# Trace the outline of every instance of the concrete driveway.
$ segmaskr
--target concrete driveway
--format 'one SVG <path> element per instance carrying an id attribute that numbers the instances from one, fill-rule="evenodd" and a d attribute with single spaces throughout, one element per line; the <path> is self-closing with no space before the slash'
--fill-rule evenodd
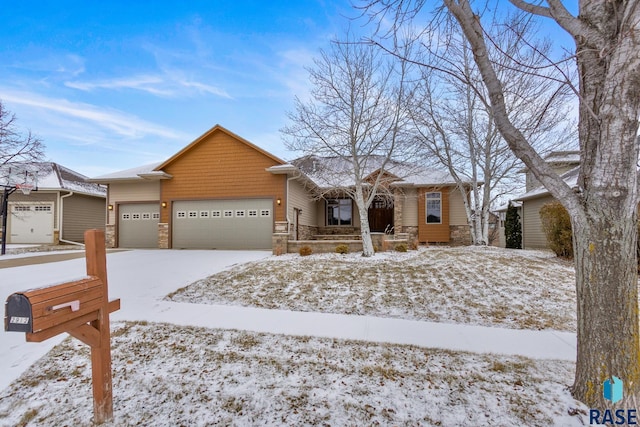
<path id="1" fill-rule="evenodd" d="M 107 265 L 109 285 L 109 299 L 121 298 L 121 310 L 112 314 L 112 320 L 139 318 L 140 312 L 150 311 L 169 293 L 192 282 L 236 265 L 264 258 L 271 254 L 266 251 L 217 251 L 195 250 L 132 250 L 107 254 Z M 80 278 L 86 275 L 84 258 L 69 259 L 60 261 L 54 258 L 60 254 L 45 255 L 41 254 L 31 254 L 38 263 L 0 269 L 0 297 L 4 301 L 12 293 L 29 289 L 60 283 Z M 42 343 L 26 343 L 24 333 L 4 332 L 4 327 L 0 333 L 0 364 L 3 368 L 0 372 L 0 390 L 6 387 L 34 362 L 67 336 L 63 334 Z M 54 262 L 43 262 L 42 257 L 53 256 Z M 24 264 L 25 255 L 20 264 Z"/>

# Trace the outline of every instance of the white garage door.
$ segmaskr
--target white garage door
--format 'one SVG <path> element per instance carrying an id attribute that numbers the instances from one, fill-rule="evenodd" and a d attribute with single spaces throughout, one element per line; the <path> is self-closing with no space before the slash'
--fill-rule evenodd
<path id="1" fill-rule="evenodd" d="M 158 203 L 138 203 L 136 204 L 120 204 L 118 207 L 119 220 L 118 218 L 118 246 L 122 248 L 158 248 L 158 237 L 159 209 Z"/>
<path id="2" fill-rule="evenodd" d="M 34 244 L 53 243 L 54 217 L 53 206 L 53 202 L 45 202 L 33 203 L 22 202 L 18 203 L 9 203 L 9 211 L 8 226 L 10 237 L 7 241 L 11 243 Z"/>
<path id="3" fill-rule="evenodd" d="M 172 247 L 178 249 L 182 248 L 203 249 L 269 249 L 272 245 L 273 215 L 273 201 L 269 199 L 239 199 L 235 200 L 216 200 L 178 201 L 173 204 L 172 233 Z"/>

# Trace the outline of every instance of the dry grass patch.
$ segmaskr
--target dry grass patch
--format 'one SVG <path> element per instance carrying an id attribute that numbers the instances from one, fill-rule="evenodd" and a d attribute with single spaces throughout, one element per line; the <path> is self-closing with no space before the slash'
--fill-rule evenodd
<path id="1" fill-rule="evenodd" d="M 465 247 L 461 248 L 429 247 L 416 252 L 402 253 L 383 253 L 366 259 L 358 255 L 317 254 L 302 258 L 293 254 L 242 265 L 199 281 L 168 296 L 170 301 L 251 306 L 264 308 L 365 315 L 525 329 L 575 330 L 575 290 L 573 265 L 558 260 L 548 252 Z"/>
<path id="2" fill-rule="evenodd" d="M 115 421 L 106 426 L 247 425 L 417 425 L 538 426 L 542 425 L 581 426 L 580 420 L 568 413 L 581 413 L 585 408 L 571 398 L 566 387 L 572 380 L 574 365 L 570 362 L 529 360 L 525 358 L 462 353 L 397 345 L 389 345 L 307 337 L 302 338 L 226 330 L 215 330 L 160 324 L 115 323 L 112 343 Z M 92 418 L 91 377 L 88 347 L 68 338 L 0 394 L 0 425 L 89 426 Z"/>

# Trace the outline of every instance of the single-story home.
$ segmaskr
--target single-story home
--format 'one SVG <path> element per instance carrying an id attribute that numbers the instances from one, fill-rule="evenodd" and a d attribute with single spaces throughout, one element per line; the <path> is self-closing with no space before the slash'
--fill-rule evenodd
<path id="1" fill-rule="evenodd" d="M 40 162 L 38 163 L 9 163 L 0 167 L 0 176 L 7 177 L 4 183 L 11 184 L 10 176 L 21 176 L 27 171 L 37 178 L 34 190 L 27 195 L 18 190 L 9 195 L 7 211 L 7 243 L 16 244 L 40 244 L 83 243 L 85 229 L 104 229 L 106 214 L 106 187 L 98 184 L 89 182 L 87 177 L 59 164 L 51 162 Z"/>
<path id="2" fill-rule="evenodd" d="M 93 178 L 91 182 L 108 185 L 106 234 L 109 247 L 165 248 L 272 249 L 277 236 L 287 235 L 290 240 L 312 239 L 322 235 L 345 235 L 359 233 L 360 219 L 352 200 L 344 197 L 338 189 L 331 194 L 324 191 L 322 175 L 316 172 L 332 161 L 314 156 L 286 162 L 221 126 L 217 125 L 164 162 L 143 166 Z M 461 194 L 449 174 L 419 167 L 406 176 L 395 177 L 390 184 L 390 196 L 374 201 L 370 213 L 373 231 L 405 233 L 422 242 L 467 244 L 471 241 Z"/>
<path id="3" fill-rule="evenodd" d="M 531 171 L 526 168 L 521 171 L 525 173 L 526 179 L 525 193 L 514 198 L 514 204 L 518 209 L 522 230 L 522 248 L 527 249 L 545 249 L 549 247 L 543 230 L 539 212 L 543 205 L 555 201 L 554 197 L 540 184 Z M 576 187 L 580 161 L 580 151 L 557 151 L 551 153 L 544 158 L 569 186 Z M 501 214 L 502 233 L 500 241 L 504 243 L 504 214 L 506 210 L 506 206 L 498 210 Z"/>

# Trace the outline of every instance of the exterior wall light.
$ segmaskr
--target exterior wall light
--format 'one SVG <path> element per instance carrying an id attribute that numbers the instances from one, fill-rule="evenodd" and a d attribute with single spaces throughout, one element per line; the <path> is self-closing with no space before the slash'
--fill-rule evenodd
<path id="1" fill-rule="evenodd" d="M 111 211 L 113 211 L 114 207 L 112 204 L 109 204 L 108 206 L 108 210 Z"/>
<path id="2" fill-rule="evenodd" d="M 167 202 L 164 202 L 164 200 L 161 204 L 162 208 L 166 208 L 167 206 Z"/>
<path id="3" fill-rule="evenodd" d="M 282 201 L 279 197 L 276 201 L 277 205 L 280 206 L 282 202 Z"/>

